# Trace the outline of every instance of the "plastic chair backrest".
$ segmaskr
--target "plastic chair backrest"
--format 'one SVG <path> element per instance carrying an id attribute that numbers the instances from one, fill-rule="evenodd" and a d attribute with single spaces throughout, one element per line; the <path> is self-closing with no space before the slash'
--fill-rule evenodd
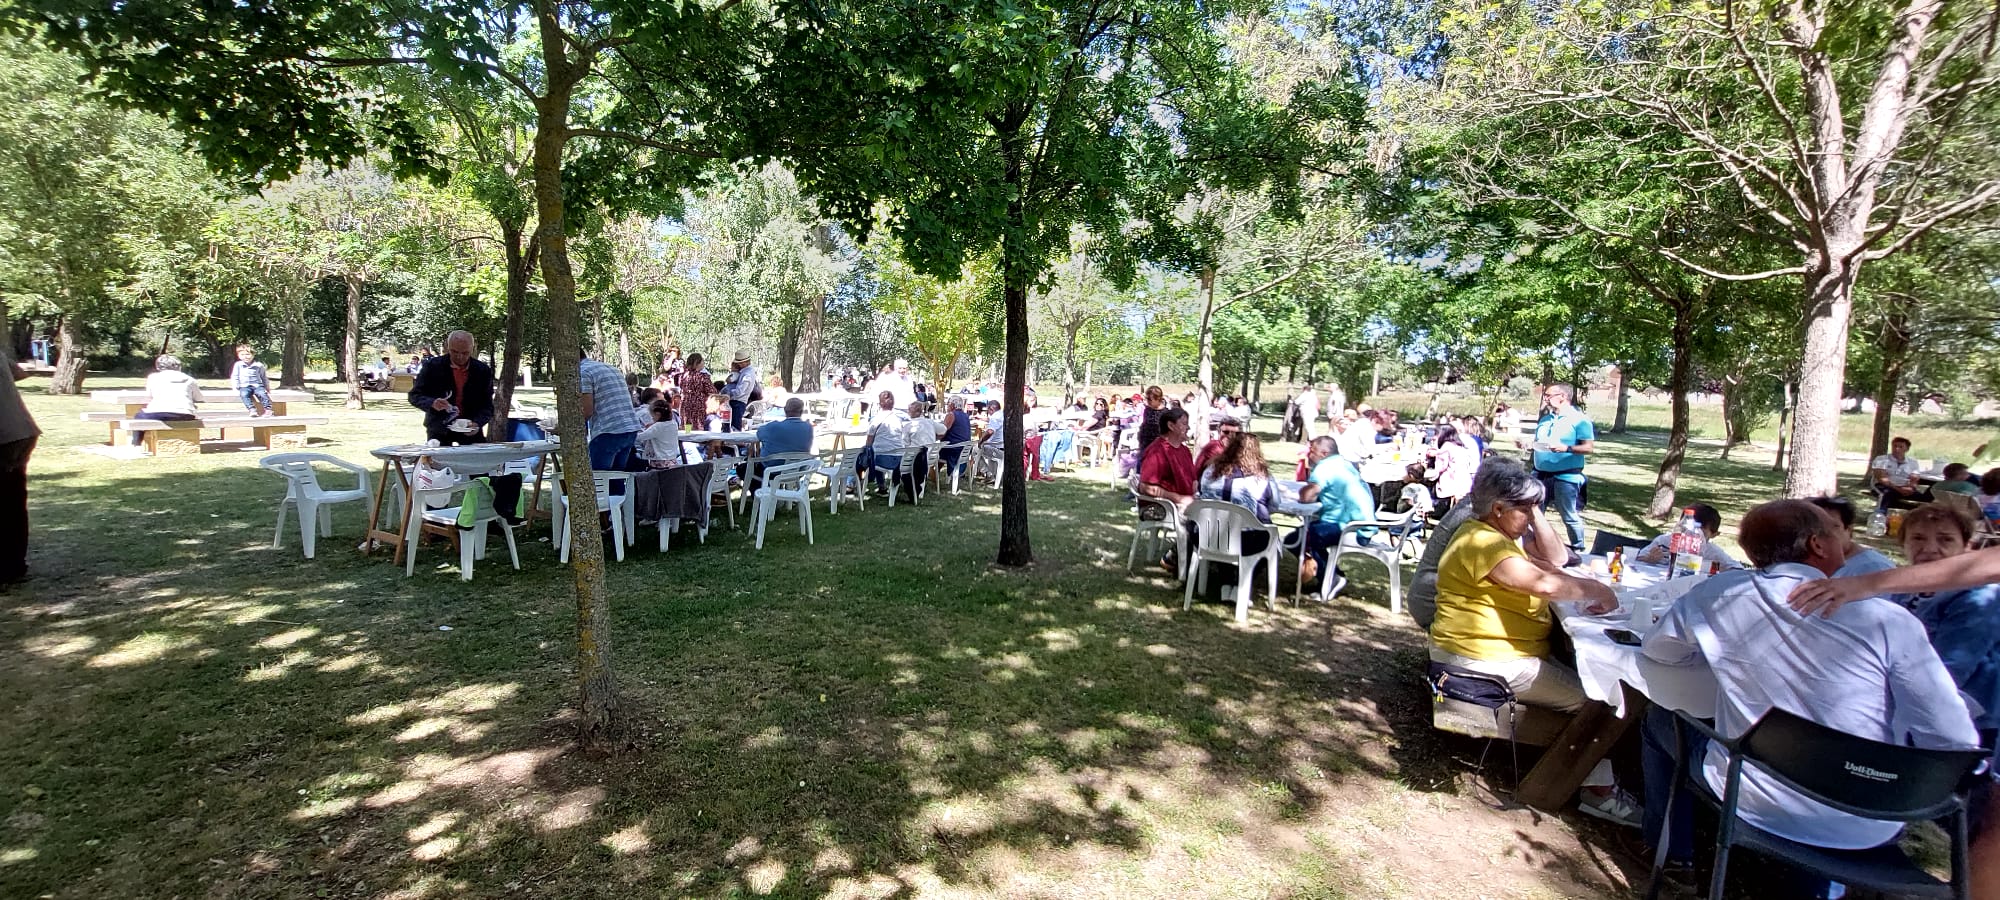
<path id="1" fill-rule="evenodd" d="M 711 494 L 728 491 L 732 471 L 730 467 L 715 464 L 708 482 L 708 489 Z"/>
<path id="2" fill-rule="evenodd" d="M 1915 821 L 1939 817 L 1960 804 L 1956 792 L 1978 765 L 1992 754 L 1984 750 L 1940 750 L 1905 747 L 1854 736 L 1773 707 L 1734 742 L 1745 759 L 1811 799 L 1835 809 L 1866 818 L 1895 821 Z"/>
<path id="3" fill-rule="evenodd" d="M 1195 525 L 1198 545 L 1202 550 L 1219 553 L 1240 554 L 1242 529 L 1258 524 L 1249 511 L 1232 503 L 1213 500 L 1194 500 L 1183 515 Z"/>
<path id="4" fill-rule="evenodd" d="M 1638 548 L 1642 549 L 1648 545 L 1650 541 L 1620 534 L 1606 530 L 1600 529 L 1596 533 L 1589 551 L 1589 555 L 1604 555 L 1619 547 Z"/>
<path id="5" fill-rule="evenodd" d="M 794 492 L 801 490 L 804 480 L 818 470 L 818 461 L 810 459 L 788 463 L 765 470 L 764 477 L 766 484 L 775 491 Z"/>
<path id="6" fill-rule="evenodd" d="M 836 470 L 835 474 L 856 474 L 858 466 L 858 460 L 865 447 L 853 447 L 841 450 L 831 461 L 832 467 Z"/>

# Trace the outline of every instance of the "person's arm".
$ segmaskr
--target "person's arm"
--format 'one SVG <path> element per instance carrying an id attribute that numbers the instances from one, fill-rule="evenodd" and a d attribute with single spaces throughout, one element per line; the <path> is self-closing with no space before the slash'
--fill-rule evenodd
<path id="1" fill-rule="evenodd" d="M 1559 569 L 1563 568 L 1569 561 L 1569 550 L 1547 518 L 1543 507 L 1537 506 L 1530 509 L 1530 529 L 1531 539 L 1524 547 L 1529 556 Z"/>
<path id="2" fill-rule="evenodd" d="M 1871 482 L 1876 485 L 1886 487 L 1890 486 L 1886 472 L 1881 468 L 1871 463 L 1868 474 Z"/>
<path id="3" fill-rule="evenodd" d="M 1588 603 L 1582 608 L 1585 613 L 1594 615 L 1613 610 L 1618 604 L 1616 596 L 1608 586 L 1593 580 L 1575 577 L 1559 571 L 1543 567 L 1524 557 L 1508 556 L 1495 565 L 1486 577 L 1495 583 L 1513 590 L 1539 597 L 1577 598 Z"/>
<path id="4" fill-rule="evenodd" d="M 1694 664 L 1700 655 L 1700 649 L 1693 637 L 1694 630 L 1688 621 L 1689 611 L 1679 603 L 1671 606 L 1652 630 L 1645 635 L 1639 652 L 1654 662 L 1675 666 L 1688 666 Z"/>
<path id="5" fill-rule="evenodd" d="M 581 394 L 583 417 L 587 420 L 594 416 L 596 409 L 596 402 L 594 393 L 586 389 Z"/>
<path id="6" fill-rule="evenodd" d="M 2000 581 L 2000 545 L 1918 565 L 1890 569 L 1865 575 L 1807 581 L 1794 588 L 1787 601 L 1793 609 L 1803 614 L 1829 616 L 1845 604 L 1864 598 L 1894 593 L 1919 593 L 1975 587 Z"/>
<path id="7" fill-rule="evenodd" d="M 201 401 L 201 387 L 197 381 L 190 377 L 186 383 L 186 392 L 191 408 L 198 407 Z"/>
<path id="8" fill-rule="evenodd" d="M 446 398 L 450 389 L 449 383 L 444 384 L 442 392 L 436 384 L 436 368 L 426 364 L 418 367 L 408 399 L 412 406 L 427 411 L 442 411 L 448 404 Z"/>

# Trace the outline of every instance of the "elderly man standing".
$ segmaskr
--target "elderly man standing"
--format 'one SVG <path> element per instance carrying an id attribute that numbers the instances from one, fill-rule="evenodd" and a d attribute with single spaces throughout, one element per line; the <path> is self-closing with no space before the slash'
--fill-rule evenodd
<path id="1" fill-rule="evenodd" d="M 423 411 L 427 436 L 443 445 L 480 444 L 488 440 L 482 431 L 490 422 L 494 413 L 493 403 L 494 379 L 491 367 L 475 357 L 475 342 L 472 333 L 461 330 L 450 332 L 445 342 L 445 354 L 425 360 L 417 373 L 409 399 L 411 405 Z"/>
<path id="2" fill-rule="evenodd" d="M 578 366 L 583 410 L 586 421 L 588 448 L 592 470 L 624 471 L 630 468 L 637 437 L 644 426 L 631 402 L 625 377 L 618 369 L 602 362 L 584 357 Z"/>
<path id="3" fill-rule="evenodd" d="M 896 410 L 907 410 L 910 404 L 916 401 L 915 391 L 908 361 L 902 358 L 896 358 L 889 369 L 878 376 L 870 386 L 877 390 L 890 392 L 893 397 Z"/>
<path id="4" fill-rule="evenodd" d="M 1756 568 L 1723 572 L 1700 583 L 1674 604 L 1642 643 L 1643 655 L 1660 664 L 1706 669 L 1715 684 L 1715 731 L 1730 738 L 1739 735 L 1775 707 L 1848 734 L 1888 744 L 1943 749 L 1979 746 L 1972 717 L 1951 676 L 1932 649 L 1921 621 L 1898 604 L 1877 602 L 1847 604 L 1822 617 L 1802 615 L 1788 606 L 1787 597 L 1800 585 L 1824 579 L 1842 566 L 1848 538 L 1834 516 L 1804 500 L 1781 500 L 1759 505 L 1744 516 L 1737 540 Z M 1902 824 L 1865 819 L 1818 804 L 1750 766 L 1743 769 L 1739 813 L 1746 824 L 1783 839 L 1821 848 L 1858 851 L 1895 841 Z M 1664 810 L 1667 788 L 1674 776 L 1672 716 L 1656 706 L 1646 721 L 1642 747 L 1648 798 L 1646 836 L 1655 847 L 1665 831 L 1672 877 L 1685 882 L 1692 877 L 1692 819 L 1684 802 Z M 1696 737 L 1691 756 L 1710 788 L 1720 796 L 1726 779 L 1727 755 Z M 1841 896 L 1820 880 L 1800 885 L 1810 897 Z"/>
<path id="5" fill-rule="evenodd" d="M 761 398 L 758 373 L 747 352 L 738 351 L 732 360 L 730 374 L 724 378 L 723 392 L 730 406 L 730 429 L 742 430 L 748 403 Z"/>

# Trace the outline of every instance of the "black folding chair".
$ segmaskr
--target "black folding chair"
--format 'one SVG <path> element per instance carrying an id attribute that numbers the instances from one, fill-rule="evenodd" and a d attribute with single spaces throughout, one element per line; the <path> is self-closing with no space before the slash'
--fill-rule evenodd
<path id="1" fill-rule="evenodd" d="M 1853 736 L 1774 707 L 1735 740 L 1726 739 L 1707 725 L 1676 710 L 1675 778 L 1668 794 L 1668 814 L 1683 783 L 1693 784 L 1696 795 L 1722 811 L 1709 898 L 1722 898 L 1730 849 L 1740 845 L 1838 882 L 1897 896 L 1965 899 L 1968 895 L 1966 796 L 1990 750 L 1937 750 L 1905 747 Z M 1894 842 L 1865 850 L 1833 850 L 1790 841 L 1737 820 L 1743 770 L 1746 761 L 1786 787 L 1832 809 L 1869 819 L 1909 822 L 1943 818 L 1951 840 L 1951 880 L 1941 882 L 1911 860 Z M 1687 763 L 1690 728 L 1704 735 L 1729 755 L 1723 796 L 1717 799 L 1703 778 L 1691 777 Z M 1668 850 L 1667 835 L 1661 834 L 1647 899 L 1657 897 Z"/>
<path id="2" fill-rule="evenodd" d="M 1589 555 L 1605 555 L 1615 548 L 1623 547 L 1643 549 L 1651 542 L 1646 539 L 1636 538 L 1600 529 L 1596 533 L 1589 551 Z"/>

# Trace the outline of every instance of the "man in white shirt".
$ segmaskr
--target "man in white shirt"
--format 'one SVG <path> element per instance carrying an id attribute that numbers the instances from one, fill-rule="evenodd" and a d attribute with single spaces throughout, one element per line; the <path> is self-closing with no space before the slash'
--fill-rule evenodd
<path id="1" fill-rule="evenodd" d="M 1920 470 L 1915 461 L 1906 456 L 1912 444 L 1907 438 L 1897 437 L 1891 441 L 1889 453 L 1877 457 L 1870 463 L 1869 476 L 1872 487 L 1882 505 L 1910 508 L 1921 502 L 1929 502 L 1932 498 L 1928 489 L 1917 482 L 1916 473 Z"/>
<path id="2" fill-rule="evenodd" d="M 871 418 L 864 452 L 857 462 L 869 475 L 870 482 L 878 493 L 886 494 L 883 478 L 884 469 L 892 476 L 900 463 L 900 452 L 904 447 L 909 424 L 908 415 L 894 404 L 893 393 L 883 389 L 878 395 L 878 408 Z"/>
<path id="3" fill-rule="evenodd" d="M 908 361 L 902 358 L 896 358 L 889 370 L 878 376 L 869 386 L 872 391 L 888 391 L 893 397 L 897 411 L 907 410 L 910 404 L 916 400 L 914 386 Z"/>
<path id="4" fill-rule="evenodd" d="M 1300 438 L 1301 442 L 1308 442 L 1318 435 L 1317 420 L 1320 410 L 1320 400 L 1308 383 L 1294 401 L 1302 424 L 1303 432 Z"/>
<path id="5" fill-rule="evenodd" d="M 1755 507 L 1742 520 L 1740 543 L 1756 568 L 1721 573 L 1704 581 L 1675 603 L 1645 638 L 1641 652 L 1655 663 L 1705 669 L 1716 683 L 1715 730 L 1730 737 L 1739 735 L 1775 706 L 1840 731 L 1881 742 L 1932 748 L 1974 747 L 1979 742 L 1970 713 L 1916 617 L 1893 603 L 1852 603 L 1824 618 L 1800 615 L 1786 604 L 1795 585 L 1829 576 L 1842 565 L 1846 539 L 1833 515 L 1803 500 L 1779 500 Z M 1789 840 L 1830 849 L 1865 849 L 1894 840 L 1901 824 L 1860 818 L 1817 804 L 1749 766 L 1743 772 L 1739 812 L 1745 823 Z M 1647 839 L 1659 841 L 1663 823 L 1671 825 L 1669 859 L 1685 863 L 1693 858 L 1689 808 L 1662 809 L 1671 772 L 1671 714 L 1656 708 L 1646 721 Z M 1719 796 L 1724 789 L 1727 759 L 1721 748 L 1707 747 L 1700 774 Z"/>
<path id="6" fill-rule="evenodd" d="M 1368 420 L 1339 418 L 1335 419 L 1329 417 L 1335 431 L 1335 438 L 1338 455 L 1358 466 L 1365 462 L 1373 455 L 1375 446 L 1374 435 L 1376 430 Z"/>

